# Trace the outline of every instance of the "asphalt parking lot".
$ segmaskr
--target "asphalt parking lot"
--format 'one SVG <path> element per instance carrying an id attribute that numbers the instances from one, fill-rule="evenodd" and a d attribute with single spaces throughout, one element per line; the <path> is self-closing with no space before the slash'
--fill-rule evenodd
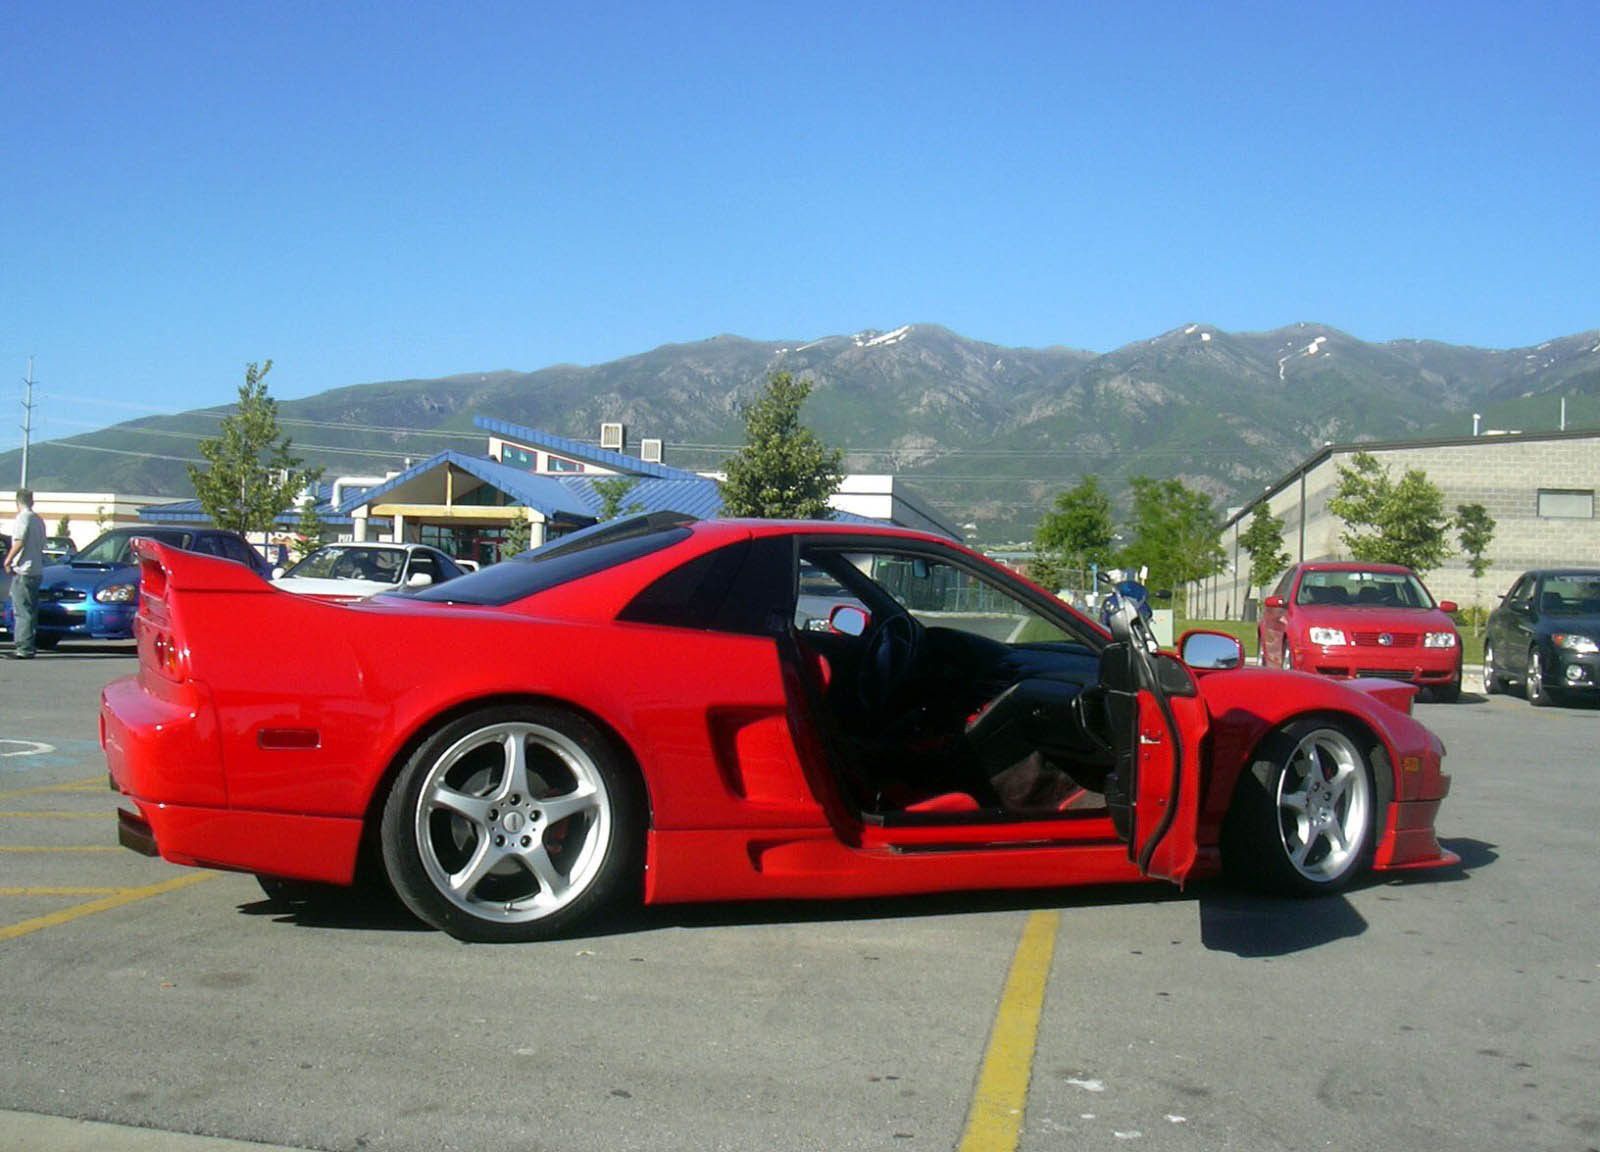
<path id="1" fill-rule="evenodd" d="M 265 904 L 251 878 L 188 871 L 119 849 L 96 738 L 95 700 L 101 684 L 134 668 L 129 647 L 68 647 L 27 665 L 0 661 L 0 1149 L 222 1148 L 168 1132 L 327 1150 L 908 1149 L 1260 1149 L 1311 1148 L 1594 1149 L 1600 1146 L 1600 917 L 1600 872 L 1594 867 L 1600 708 L 1534 710 L 1518 698 L 1473 696 L 1416 710 L 1447 742 L 1454 790 L 1439 823 L 1462 868 L 1401 881 L 1374 881 L 1338 899 L 1269 901 L 1208 884 L 1180 893 L 1163 886 L 850 903 L 649 910 L 584 939 L 514 947 L 464 946 L 385 906 L 289 912 Z"/>

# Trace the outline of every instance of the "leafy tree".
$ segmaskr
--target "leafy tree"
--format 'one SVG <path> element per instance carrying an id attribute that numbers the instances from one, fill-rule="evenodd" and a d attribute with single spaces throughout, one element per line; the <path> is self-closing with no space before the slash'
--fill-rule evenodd
<path id="1" fill-rule="evenodd" d="M 636 503 L 624 507 L 625 500 L 638 481 L 638 477 L 622 476 L 615 476 L 604 479 L 594 480 L 592 487 L 602 498 L 602 506 L 598 518 L 602 521 L 613 519 L 626 513 L 630 514 L 640 510 L 641 506 Z"/>
<path id="2" fill-rule="evenodd" d="M 62 516 L 58 521 L 55 527 L 54 535 L 63 537 L 70 536 L 70 521 L 68 517 Z"/>
<path id="3" fill-rule="evenodd" d="M 1481 503 L 1458 505 L 1455 521 L 1460 547 L 1467 560 L 1467 565 L 1474 578 L 1481 578 L 1491 564 L 1486 554 L 1495 532 L 1496 522 Z"/>
<path id="4" fill-rule="evenodd" d="M 1132 567 L 1148 566 L 1148 585 L 1153 588 L 1175 588 L 1220 571 L 1225 561 L 1219 525 L 1210 497 L 1173 478 L 1158 481 L 1143 475 L 1131 478 L 1133 498 L 1132 517 L 1132 540 L 1123 553 L 1123 562 Z"/>
<path id="5" fill-rule="evenodd" d="M 1075 487 L 1057 495 L 1053 508 L 1040 520 L 1035 533 L 1035 545 L 1038 558 L 1033 565 L 1035 573 L 1042 570 L 1054 576 L 1054 583 L 1046 583 L 1035 574 L 1035 579 L 1047 587 L 1059 587 L 1063 578 L 1076 573 L 1080 579 L 1090 565 L 1104 566 L 1110 562 L 1114 534 L 1110 499 L 1101 487 L 1096 476 L 1085 476 Z"/>
<path id="6" fill-rule="evenodd" d="M 273 365 L 269 359 L 264 365 L 248 364 L 235 412 L 223 418 L 219 436 L 202 441 L 198 449 L 211 467 L 204 471 L 192 464 L 187 471 L 202 506 L 217 527 L 243 532 L 264 532 L 271 529 L 278 515 L 293 504 L 298 493 L 320 479 L 321 469 L 301 469 L 302 460 L 290 453 L 291 440 L 279 433 L 276 401 L 269 397 L 264 379 Z"/>
<path id="7" fill-rule="evenodd" d="M 1474 607 L 1472 618 L 1475 635 L 1480 631 L 1484 614 L 1481 607 L 1481 597 L 1478 582 L 1490 566 L 1487 551 L 1495 532 L 1496 522 L 1481 503 L 1457 505 L 1455 521 L 1460 548 L 1467 560 L 1467 566 L 1474 578 Z"/>
<path id="8" fill-rule="evenodd" d="M 1248 581 L 1264 593 L 1269 581 L 1288 566 L 1291 557 L 1283 542 L 1283 521 L 1272 514 L 1265 501 L 1258 503 L 1247 528 L 1240 538 L 1240 543 L 1250 558 Z"/>
<path id="9" fill-rule="evenodd" d="M 1445 514 L 1442 491 L 1419 469 L 1408 469 L 1397 484 L 1370 453 L 1357 452 L 1350 466 L 1339 466 L 1337 493 L 1329 502 L 1329 509 L 1347 525 L 1341 537 L 1356 560 L 1404 564 L 1423 574 L 1440 564 L 1449 550 L 1446 537 L 1449 521 Z"/>
<path id="10" fill-rule="evenodd" d="M 799 410 L 812 389 L 809 382 L 795 380 L 788 371 L 771 374 L 764 394 L 744 410 L 747 438 L 746 446 L 728 462 L 722 488 L 724 515 L 769 518 L 820 518 L 828 512 L 828 497 L 837 489 L 841 477 L 842 451 L 826 447 L 799 419 Z"/>

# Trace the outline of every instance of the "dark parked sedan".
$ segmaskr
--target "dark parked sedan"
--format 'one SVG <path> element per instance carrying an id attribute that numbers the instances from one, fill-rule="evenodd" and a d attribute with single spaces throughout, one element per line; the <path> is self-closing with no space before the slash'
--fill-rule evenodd
<path id="1" fill-rule="evenodd" d="M 1527 571 L 1516 581 L 1489 618 L 1483 660 L 1484 689 L 1489 695 L 1505 690 L 1508 685 L 1521 684 L 1529 702 L 1539 707 L 1571 698 L 1600 696 L 1600 569 L 1567 568 Z"/>

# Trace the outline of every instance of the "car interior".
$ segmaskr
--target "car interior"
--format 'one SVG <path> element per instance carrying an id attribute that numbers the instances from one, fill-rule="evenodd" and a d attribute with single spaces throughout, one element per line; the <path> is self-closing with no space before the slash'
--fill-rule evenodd
<path id="1" fill-rule="evenodd" d="M 863 816 L 891 822 L 943 819 L 1036 819 L 1105 809 L 1102 789 L 1115 760 L 1100 682 L 1100 652 L 1082 637 L 1071 635 L 1011 593 L 941 560 L 906 554 L 815 547 L 802 555 L 795 631 L 827 738 L 851 797 Z"/>

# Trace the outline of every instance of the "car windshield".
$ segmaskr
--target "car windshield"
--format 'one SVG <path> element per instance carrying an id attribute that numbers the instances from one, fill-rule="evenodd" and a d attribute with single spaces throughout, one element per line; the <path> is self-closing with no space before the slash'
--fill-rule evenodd
<path id="1" fill-rule="evenodd" d="M 369 547 L 324 547 L 313 552 L 284 572 L 283 577 L 363 581 L 398 585 L 405 567 L 405 551 L 399 548 Z"/>
<path id="2" fill-rule="evenodd" d="M 189 532 L 170 530 L 132 530 L 122 529 L 103 534 L 71 558 L 74 565 L 115 567 L 133 564 L 132 541 L 137 538 L 151 539 L 185 549 L 189 548 L 193 536 Z"/>
<path id="3" fill-rule="evenodd" d="M 1433 599 L 1415 575 L 1407 572 L 1360 570 L 1313 570 L 1303 574 L 1295 599 L 1295 604 L 1340 607 L 1376 607 L 1426 609 L 1434 607 Z"/>
<path id="4" fill-rule="evenodd" d="M 1561 616 L 1600 615 L 1600 573 L 1592 574 L 1569 573 L 1549 576 L 1544 579 L 1540 596 L 1540 611 L 1545 614 Z"/>

